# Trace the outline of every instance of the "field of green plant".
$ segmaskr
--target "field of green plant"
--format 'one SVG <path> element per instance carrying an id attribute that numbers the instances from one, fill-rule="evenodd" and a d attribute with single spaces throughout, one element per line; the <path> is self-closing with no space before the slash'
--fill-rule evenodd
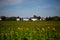
<path id="1" fill-rule="evenodd" d="M 60 21 L 34 21 L 36 22 L 30 21 L 26 21 L 28 22 L 22 21 L 0 21 L 0 40 L 60 40 Z"/>

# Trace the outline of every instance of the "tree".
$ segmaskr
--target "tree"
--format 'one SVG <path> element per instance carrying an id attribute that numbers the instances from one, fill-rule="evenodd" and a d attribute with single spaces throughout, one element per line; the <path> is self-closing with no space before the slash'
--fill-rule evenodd
<path id="1" fill-rule="evenodd" d="M 49 21 L 60 21 L 60 17 L 58 16 L 54 16 L 52 17 L 46 17 L 46 20 Z"/>
<path id="2" fill-rule="evenodd" d="M 16 18 L 21 18 L 19 16 Z"/>
<path id="3" fill-rule="evenodd" d="M 16 17 L 10 17 L 11 22 L 12 21 L 16 21 Z"/>
<path id="4" fill-rule="evenodd" d="M 33 18 L 37 18 L 37 16 L 35 15 L 33 15 Z"/>
<path id="5" fill-rule="evenodd" d="M 40 16 L 37 17 L 39 21 L 41 18 Z"/>
<path id="6" fill-rule="evenodd" d="M 6 17 L 6 21 L 16 21 L 16 17 Z"/>
<path id="7" fill-rule="evenodd" d="M 3 22 L 4 20 L 5 22 L 6 18 L 5 16 L 1 16 Z"/>
<path id="8" fill-rule="evenodd" d="M 59 21 L 60 19 L 60 17 L 59 16 L 55 16 L 52 18 L 56 21 Z"/>

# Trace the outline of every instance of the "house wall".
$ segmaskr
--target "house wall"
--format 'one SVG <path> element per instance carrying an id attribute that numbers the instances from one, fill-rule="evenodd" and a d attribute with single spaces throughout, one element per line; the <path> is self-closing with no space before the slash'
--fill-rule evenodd
<path id="1" fill-rule="evenodd" d="M 23 19 L 23 21 L 29 21 L 29 19 Z"/>
<path id="2" fill-rule="evenodd" d="M 15 20 L 20 21 L 20 19 L 18 18 Z"/>
<path id="3" fill-rule="evenodd" d="M 37 21 L 37 19 L 30 19 L 33 21 Z"/>

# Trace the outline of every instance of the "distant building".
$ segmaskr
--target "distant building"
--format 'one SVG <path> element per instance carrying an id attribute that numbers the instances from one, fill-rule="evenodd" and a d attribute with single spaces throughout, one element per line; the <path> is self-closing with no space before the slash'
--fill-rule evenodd
<path id="1" fill-rule="evenodd" d="M 45 20 L 45 18 L 42 19 Z"/>
<path id="2" fill-rule="evenodd" d="M 39 19 L 35 18 L 31 18 L 32 21 L 37 21 Z"/>
<path id="3" fill-rule="evenodd" d="M 23 18 L 23 21 L 29 21 L 29 18 Z"/>
<path id="4" fill-rule="evenodd" d="M 20 19 L 18 18 L 15 20 L 20 21 Z"/>
<path id="5" fill-rule="evenodd" d="M 40 20 L 41 21 L 46 19 L 42 17 Z"/>
<path id="6" fill-rule="evenodd" d="M 42 19 L 39 20 L 42 21 Z"/>

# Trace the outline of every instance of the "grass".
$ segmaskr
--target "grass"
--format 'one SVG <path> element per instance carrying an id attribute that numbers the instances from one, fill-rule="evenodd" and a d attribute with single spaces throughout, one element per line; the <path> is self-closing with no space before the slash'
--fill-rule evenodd
<path id="1" fill-rule="evenodd" d="M 26 21 L 28 22 L 22 21 L 0 21 L 0 40 L 60 40 L 60 21 L 34 21 L 36 22 L 30 21 Z"/>

